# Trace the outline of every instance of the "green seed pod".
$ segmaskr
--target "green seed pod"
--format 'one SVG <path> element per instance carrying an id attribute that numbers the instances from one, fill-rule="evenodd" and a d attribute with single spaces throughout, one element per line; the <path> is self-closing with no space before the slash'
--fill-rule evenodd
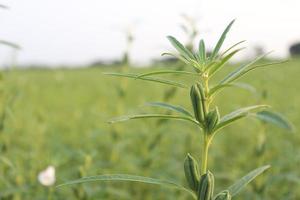
<path id="1" fill-rule="evenodd" d="M 205 114 L 205 106 L 203 100 L 204 102 L 204 95 L 203 88 L 199 82 L 198 84 L 196 84 L 191 87 L 190 94 L 191 100 L 193 107 L 195 118 L 200 122 L 204 122 Z"/>
<path id="2" fill-rule="evenodd" d="M 206 119 L 207 119 L 207 128 L 210 133 L 211 133 L 211 132 L 215 127 L 218 123 L 220 118 L 220 115 L 217 107 L 215 107 L 215 109 L 209 112 Z"/>
<path id="3" fill-rule="evenodd" d="M 185 177 L 186 177 L 189 186 L 193 191 L 197 191 L 200 180 L 199 170 L 198 169 L 198 165 L 195 159 L 189 154 L 188 154 L 185 159 L 184 164 Z"/>
<path id="4" fill-rule="evenodd" d="M 215 200 L 231 200 L 232 198 L 229 192 L 230 191 L 224 190 L 226 191 L 223 191 L 216 196 Z"/>
<path id="5" fill-rule="evenodd" d="M 203 110 L 204 116 L 208 115 L 207 114 L 207 109 L 205 103 L 205 93 L 204 88 L 201 83 L 196 83 L 198 89 L 201 96 L 201 102 Z"/>
<path id="6" fill-rule="evenodd" d="M 209 171 L 207 173 L 201 176 L 199 185 L 198 190 L 198 194 L 197 199 L 200 200 L 212 200 L 213 196 L 214 186 L 214 178 L 213 174 Z"/>

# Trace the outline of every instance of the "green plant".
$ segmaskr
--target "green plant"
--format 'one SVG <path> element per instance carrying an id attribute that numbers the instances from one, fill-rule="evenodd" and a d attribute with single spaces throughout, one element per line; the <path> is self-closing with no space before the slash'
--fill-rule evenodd
<path id="1" fill-rule="evenodd" d="M 252 171 L 228 188 L 216 194 L 214 190 L 214 177 L 213 173 L 209 171 L 209 150 L 213 140 L 217 133 L 230 124 L 268 107 L 267 105 L 254 105 L 239 109 L 221 117 L 218 107 L 214 105 L 214 101 L 217 95 L 226 88 L 231 87 L 245 87 L 245 84 L 235 82 L 253 70 L 279 63 L 255 64 L 267 56 L 267 54 L 258 57 L 252 61 L 242 65 L 230 73 L 221 80 L 217 84 L 211 85 L 211 81 L 216 73 L 219 72 L 232 57 L 244 48 L 235 48 L 245 41 L 240 41 L 221 53 L 220 51 L 227 34 L 234 22 L 233 20 L 225 29 L 210 55 L 207 55 L 204 40 L 200 40 L 198 51 L 194 52 L 188 49 L 173 37 L 168 35 L 168 39 L 178 52 L 178 54 L 168 53 L 162 54 L 174 56 L 186 64 L 194 69 L 194 72 L 190 71 L 174 70 L 164 70 L 141 74 L 123 73 L 106 73 L 110 75 L 137 79 L 165 84 L 180 88 L 189 89 L 189 95 L 193 109 L 193 113 L 182 107 L 161 102 L 153 102 L 148 104 L 157 107 L 161 107 L 179 114 L 175 115 L 171 114 L 144 114 L 125 116 L 114 119 L 110 121 L 112 123 L 136 119 L 154 118 L 180 120 L 193 123 L 197 127 L 202 135 L 202 147 L 201 164 L 199 168 L 196 160 L 189 153 L 184 162 L 184 171 L 189 188 L 184 187 L 174 182 L 139 176 L 118 174 L 87 177 L 62 184 L 66 185 L 96 181 L 129 181 L 170 186 L 187 192 L 193 196 L 196 200 L 206 200 L 210 199 L 221 200 L 230 199 L 239 193 L 249 182 L 269 168 L 269 165 L 258 168 Z M 197 80 L 189 87 L 183 83 L 165 79 L 157 78 L 155 76 L 165 74 L 176 74 L 181 75 L 192 76 Z"/>
<path id="2" fill-rule="evenodd" d="M 9 135 L 6 133 L 5 129 L 7 125 L 7 121 L 9 121 L 9 119 L 12 119 L 14 115 L 12 109 L 15 100 L 17 96 L 17 92 L 13 91 L 8 92 L 6 88 L 7 84 L 4 78 L 3 79 L 4 75 L 0 71 L 0 102 L 1 100 L 0 107 L 0 162 L 2 167 L 0 171 L 0 174 L 7 174 L 11 172 L 11 171 L 15 171 L 15 164 L 12 160 L 8 155 L 8 153 L 11 149 L 9 139 Z M 19 50 L 21 48 L 17 44 L 10 42 L 2 40 L 0 40 L 0 45 L 4 45 L 11 48 L 15 50 Z M 11 184 L 15 184 L 16 187 L 18 187 L 18 181 L 16 180 L 15 182 L 6 177 L 1 177 L 1 182 L 3 182 L 8 185 Z M 6 195 L 4 191 L 0 196 L 1 199 L 5 199 L 7 197 L 18 197 L 15 195 L 7 194 Z M 1 4 L 0 7 L 2 7 Z M 6 75 L 8 74 L 7 72 Z"/>
<path id="3" fill-rule="evenodd" d="M 260 164 L 265 163 L 266 157 L 270 156 L 271 152 L 267 151 L 267 141 L 268 133 L 268 125 L 272 125 L 283 130 L 285 134 L 286 132 L 294 133 L 295 129 L 294 125 L 284 116 L 280 113 L 269 110 L 264 110 L 254 114 L 256 118 L 260 120 L 260 126 L 256 136 L 257 137 L 256 142 L 256 147 L 254 150 L 254 155 L 256 162 L 254 162 Z M 261 177 L 255 180 L 252 185 L 253 190 L 256 195 L 255 199 L 266 199 L 267 187 L 269 185 L 275 180 L 281 179 L 279 178 L 285 175 L 282 174 L 274 174 L 273 176 L 265 177 Z M 258 102 L 265 102 L 267 99 L 267 90 L 263 90 L 262 92 L 257 94 L 258 98 Z"/>
<path id="4" fill-rule="evenodd" d="M 130 64 L 130 51 L 132 47 L 132 45 L 134 41 L 134 37 L 133 30 L 130 28 L 129 28 L 125 31 L 126 37 L 126 49 L 124 50 L 123 57 L 121 61 L 121 64 L 126 66 L 127 68 Z"/>

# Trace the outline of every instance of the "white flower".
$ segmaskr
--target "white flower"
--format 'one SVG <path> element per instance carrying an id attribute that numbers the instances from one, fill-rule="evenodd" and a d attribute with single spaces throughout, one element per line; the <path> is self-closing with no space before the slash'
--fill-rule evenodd
<path id="1" fill-rule="evenodd" d="M 54 185 L 56 179 L 55 176 L 55 170 L 54 166 L 48 166 L 45 170 L 41 171 L 38 175 L 38 179 L 41 184 L 45 186 L 50 186 Z"/>

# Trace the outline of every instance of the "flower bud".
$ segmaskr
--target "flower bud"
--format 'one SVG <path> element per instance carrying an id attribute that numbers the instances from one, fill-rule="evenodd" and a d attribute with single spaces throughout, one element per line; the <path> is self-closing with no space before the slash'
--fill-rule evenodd
<path id="1" fill-rule="evenodd" d="M 195 159 L 189 154 L 188 154 L 185 159 L 184 164 L 185 177 L 186 177 L 189 186 L 193 191 L 197 191 L 200 179 L 199 171 L 198 169 L 198 165 Z"/>
<path id="2" fill-rule="evenodd" d="M 208 171 L 207 173 L 201 176 L 199 185 L 198 190 L 198 194 L 197 199 L 200 200 L 212 200 L 213 196 L 214 186 L 214 177 L 212 173 Z"/>

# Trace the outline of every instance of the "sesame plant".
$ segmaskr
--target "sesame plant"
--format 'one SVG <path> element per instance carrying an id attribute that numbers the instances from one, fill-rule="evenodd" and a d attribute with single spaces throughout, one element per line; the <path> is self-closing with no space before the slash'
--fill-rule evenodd
<path id="1" fill-rule="evenodd" d="M 14 172 L 14 164 L 11 160 L 7 155 L 10 149 L 9 140 L 7 135 L 4 130 L 5 130 L 6 124 L 8 118 L 13 116 L 12 110 L 11 108 L 14 102 L 16 95 L 8 95 L 8 93 L 5 89 L 4 85 L 3 74 L 1 71 L 0 76 L 0 130 L 0 163 L 2 167 L 0 170 L 0 174 L 7 174 L 13 172 Z M 3 185 L 17 184 L 19 183 L 14 183 L 14 181 L 9 179 L 5 177 L 4 176 L 1 180 L 0 189 L 2 194 L 0 194 L 0 199 L 5 198 L 8 196 L 14 198 L 15 196 L 10 192 L 6 192 L 10 190 L 7 189 L 2 191 L 2 183 L 4 183 Z M 16 51 L 21 49 L 22 48 L 18 45 L 12 42 L 5 40 L 0 40 L 0 45 L 3 45 Z M 0 4 L 0 9 L 10 9 L 6 5 Z"/>
<path id="2" fill-rule="evenodd" d="M 267 54 L 261 55 L 249 63 L 243 64 L 235 69 L 219 81 L 215 81 L 215 75 L 239 52 L 245 48 L 239 48 L 237 47 L 245 41 L 238 42 L 224 51 L 220 51 L 225 39 L 234 22 L 234 19 L 226 28 L 210 54 L 207 53 L 204 40 L 200 40 L 198 49 L 194 51 L 188 49 L 172 36 L 167 37 L 178 53 L 166 53 L 162 54 L 173 56 L 185 63 L 190 70 L 163 70 L 140 74 L 124 73 L 106 73 L 110 75 L 136 79 L 169 85 L 175 87 L 186 89 L 187 98 L 190 99 L 193 110 L 189 111 L 181 106 L 169 104 L 164 102 L 153 102 L 148 104 L 152 106 L 163 108 L 173 113 L 156 114 L 141 114 L 119 117 L 111 120 L 110 123 L 113 123 L 137 119 L 157 118 L 162 119 L 179 120 L 194 124 L 198 128 L 196 133 L 202 136 L 202 154 L 198 156 L 202 160 L 199 164 L 192 155 L 188 153 L 184 161 L 183 166 L 186 181 L 188 186 L 186 187 L 172 181 L 140 176 L 123 174 L 113 174 L 87 177 L 65 183 L 59 186 L 98 181 L 129 181 L 168 186 L 187 192 L 193 198 L 199 200 L 228 200 L 234 197 L 250 182 L 270 167 L 269 165 L 262 166 L 250 172 L 227 188 L 220 191 L 215 191 L 215 184 L 214 175 L 209 166 L 209 151 L 212 146 L 214 138 L 226 127 L 241 119 L 251 116 L 256 116 L 255 113 L 267 108 L 267 105 L 253 105 L 236 110 L 228 114 L 220 115 L 218 107 L 215 103 L 215 98 L 222 95 L 221 91 L 229 87 L 242 87 L 246 85 L 236 82 L 253 70 L 272 65 L 277 63 L 258 64 Z M 174 74 L 188 76 L 192 76 L 195 81 L 189 86 L 183 83 L 171 80 L 156 77 L 157 75 Z"/>
<path id="3" fill-rule="evenodd" d="M 262 164 L 261 163 L 265 162 L 265 157 L 269 155 L 267 148 L 267 139 L 269 131 L 268 132 L 269 125 L 273 125 L 274 127 L 279 128 L 284 131 L 283 133 L 287 132 L 294 133 L 295 129 L 294 125 L 284 116 L 280 113 L 270 110 L 264 110 L 259 112 L 255 113 L 256 117 L 260 122 L 260 126 L 256 136 L 257 137 L 256 142 L 257 140 L 256 146 L 254 150 L 254 156 L 256 159 L 256 163 Z M 254 198 L 261 199 L 266 199 L 266 191 L 269 184 L 275 180 L 280 180 L 283 174 L 278 175 L 280 176 L 276 175 L 269 177 L 261 177 L 255 180 L 252 185 L 253 190 L 257 196 Z M 267 90 L 264 90 L 260 93 L 258 93 L 258 102 L 266 102 L 268 94 Z"/>
<path id="4" fill-rule="evenodd" d="M 6 77 L 1 71 L 0 76 L 0 133 L 0 166 L 1 164 L 0 174 L 12 174 L 17 177 L 15 168 L 16 170 L 15 164 L 12 160 L 9 155 L 11 148 L 9 135 L 6 130 L 7 122 L 15 117 L 12 108 L 17 97 L 18 93 L 17 91 L 8 91 L 6 85 L 7 87 L 7 83 L 5 80 Z M 0 191 L 1 189 L 0 195 L 0 199 L 19 198 L 14 193 L 18 192 L 19 185 L 19 181 L 13 179 L 8 176 L 1 176 Z M 21 48 L 17 44 L 3 40 L 0 40 L 0 45 L 4 45 L 14 50 L 18 50 Z M 9 186 L 16 187 L 15 191 L 10 190 Z M 10 74 L 7 71 L 5 74 L 6 75 Z M 4 185 L 4 190 L 3 188 Z"/>

